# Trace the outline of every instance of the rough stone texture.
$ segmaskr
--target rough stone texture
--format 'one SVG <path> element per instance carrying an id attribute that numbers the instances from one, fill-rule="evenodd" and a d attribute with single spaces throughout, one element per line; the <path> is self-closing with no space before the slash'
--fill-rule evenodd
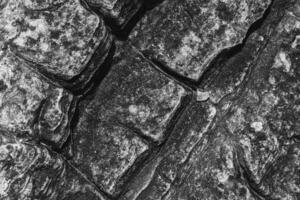
<path id="1" fill-rule="evenodd" d="M 74 163 L 83 171 L 87 172 L 98 185 L 111 195 L 117 195 L 122 184 L 134 169 L 134 163 L 142 159 L 148 148 L 148 144 L 138 137 L 144 135 L 158 142 L 164 141 L 166 128 L 174 113 L 178 110 L 183 99 L 187 94 L 185 88 L 154 69 L 150 65 L 147 61 L 138 54 L 129 46 L 119 44 L 112 65 L 111 71 L 103 81 L 91 99 L 82 103 L 82 112 L 79 117 L 79 122 L 75 131 L 74 138 Z M 133 128 L 130 132 L 130 127 Z"/>
<path id="2" fill-rule="evenodd" d="M 116 195 L 120 192 L 121 188 L 131 175 L 131 171 L 134 171 L 135 166 L 145 155 L 149 147 L 146 143 L 129 130 L 123 127 L 115 125 L 101 123 L 101 121 L 94 116 L 98 114 L 94 107 L 88 109 L 83 114 L 74 135 L 74 160 L 71 161 L 82 171 L 103 190 L 111 195 Z"/>
<path id="3" fill-rule="evenodd" d="M 249 81 L 240 99 L 236 101 L 230 112 L 232 112 L 231 116 L 227 122 L 228 129 L 233 133 L 238 135 L 240 145 L 242 148 L 242 161 L 249 172 L 250 178 L 257 184 L 261 183 L 267 175 L 269 169 L 279 167 L 276 163 L 279 158 L 288 153 L 290 146 L 294 143 L 291 139 L 296 136 L 298 131 L 297 124 L 300 115 L 298 101 L 300 76 L 297 64 L 297 56 L 299 52 L 297 45 L 297 37 L 300 29 L 298 18 L 291 12 L 287 11 L 279 24 L 274 31 L 265 49 L 263 50 L 251 75 L 256 78 Z M 273 196 L 272 192 L 282 191 L 280 199 L 288 198 L 293 199 L 299 194 L 299 189 L 289 190 L 289 188 L 274 188 L 274 190 L 268 191 L 264 191 L 266 196 Z M 276 173 L 281 173 L 279 169 Z"/>
<path id="4" fill-rule="evenodd" d="M 299 88 L 300 80 L 299 60 L 300 56 L 300 1 L 294 0 L 259 1 L 252 0 L 200 0 L 166 0 L 157 6 L 156 1 L 91 1 L 33 0 L 11 1 L 0 0 L 0 199 L 9 200 L 23 199 L 80 200 L 254 200 L 300 200 L 300 133 L 300 92 Z M 110 28 L 117 38 L 128 41 L 119 41 L 111 46 Z M 143 14 L 144 17 L 131 32 L 130 38 L 120 37 L 126 35 Z M 46 53 L 48 41 L 56 43 Z M 52 37 L 50 31 L 59 31 L 58 38 Z M 152 6 L 153 10 L 143 13 L 148 6 Z M 72 37 L 63 38 L 71 32 Z M 45 26 L 49 32 L 43 33 Z"/>
<path id="5" fill-rule="evenodd" d="M 133 44 L 150 58 L 159 62 L 174 71 L 193 80 L 198 80 L 211 62 L 221 51 L 234 46 L 242 42 L 250 25 L 261 16 L 271 1 L 245 0 L 234 0 L 226 1 L 218 0 L 208 1 L 186 0 L 170 0 L 164 2 L 146 15 L 138 24 L 131 34 L 130 39 Z"/>
<path id="6" fill-rule="evenodd" d="M 72 107 L 76 100 L 73 95 L 49 82 L 46 79 L 32 71 L 30 67 L 12 54 L 9 50 L 1 57 L 0 64 L 0 129 L 12 132 L 21 137 L 27 140 L 41 140 L 50 142 L 58 146 L 61 146 L 67 138 L 69 134 L 69 125 L 73 112 L 73 108 Z"/>
<path id="7" fill-rule="evenodd" d="M 93 74 L 104 60 L 109 50 L 111 39 L 101 19 L 81 6 L 79 0 L 69 1 L 37 1 L 33 0 L 19 1 L 14 0 L 12 1 L 4 1 L 1 16 L 1 24 L 0 29 L 3 34 L 4 39 L 16 54 L 26 60 L 35 64 L 34 68 L 51 78 L 61 80 L 63 85 L 70 87 L 74 85 L 84 87 L 80 84 L 88 82 Z M 77 80 L 67 84 L 71 79 L 79 79 Z"/>
<path id="8" fill-rule="evenodd" d="M 102 14 L 103 16 L 109 20 L 113 21 L 115 24 L 121 28 L 124 28 L 129 21 L 139 10 L 142 6 L 144 2 L 144 0 L 85 0 L 90 7 L 97 12 Z"/>
<path id="9" fill-rule="evenodd" d="M 112 68 L 109 73 L 102 82 L 95 93 L 92 100 L 86 109 L 96 111 L 96 115 L 99 120 L 106 121 L 113 121 L 128 127 L 132 128 L 142 135 L 152 138 L 155 141 L 160 142 L 165 139 L 165 131 L 173 116 L 180 108 L 183 100 L 187 96 L 188 92 L 182 85 L 166 76 L 152 67 L 150 63 L 137 53 L 133 48 L 128 45 L 123 45 L 119 44 L 112 62 Z"/>
<path id="10" fill-rule="evenodd" d="M 97 192 L 96 188 L 88 182 L 79 174 L 57 154 L 50 151 L 43 146 L 30 144 L 22 142 L 10 134 L 9 133 L 0 131 L 0 199 L 11 200 L 20 199 L 29 200 L 34 199 L 53 200 L 58 199 L 69 200 L 67 199 L 78 200 L 86 199 L 93 200 L 105 200 L 99 192 Z"/>

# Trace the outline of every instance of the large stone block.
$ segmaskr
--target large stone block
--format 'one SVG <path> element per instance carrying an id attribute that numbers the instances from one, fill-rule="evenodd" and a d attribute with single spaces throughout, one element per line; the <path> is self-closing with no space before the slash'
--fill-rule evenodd
<path id="1" fill-rule="evenodd" d="M 76 101 L 76 98 L 66 90 L 57 86 L 42 76 L 34 72 L 28 65 L 18 58 L 13 55 L 8 49 L 0 59 L 0 129 L 12 132 L 26 140 L 40 140 L 49 142 L 59 148 L 66 140 L 69 135 L 70 121 L 74 112 L 73 108 Z"/>
<path id="2" fill-rule="evenodd" d="M 37 1 L 33 0 L 19 1 L 4 1 L 1 10 L 1 23 L 0 28 L 3 38 L 3 42 L 10 46 L 14 53 L 26 61 L 34 64 L 33 67 L 45 75 L 59 82 L 64 86 L 74 90 L 78 90 L 84 87 L 99 67 L 104 61 L 109 51 L 112 39 L 103 22 L 97 15 L 85 9 L 81 4 L 79 0 L 71 1 Z"/>
<path id="3" fill-rule="evenodd" d="M 93 200 L 104 200 L 104 197 L 97 190 L 94 186 L 87 181 L 60 156 L 41 145 L 25 143 L 17 139 L 8 132 L 0 132 L 0 198 L 7 200 L 23 199 L 25 200 L 36 199 L 53 200 L 60 199 L 69 200 L 67 199 L 78 200 L 86 199 Z"/>
<path id="4" fill-rule="evenodd" d="M 211 62 L 218 54 L 225 50 L 242 43 L 251 24 L 252 24 L 261 17 L 271 1 L 245 0 L 234 0 L 226 1 L 218 0 L 208 1 L 186 0 L 170 0 L 164 2 L 148 13 L 145 16 L 134 29 L 130 37 L 131 42 L 148 57 L 181 75 L 196 81 L 200 78 Z"/>

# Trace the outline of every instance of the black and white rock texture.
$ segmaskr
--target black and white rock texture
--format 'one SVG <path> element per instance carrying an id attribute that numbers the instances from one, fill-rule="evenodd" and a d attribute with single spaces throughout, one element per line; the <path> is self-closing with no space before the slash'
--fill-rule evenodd
<path id="1" fill-rule="evenodd" d="M 0 200 L 262 200 L 300 200 L 300 0 L 294 0 L 123 0 L 0 0 Z"/>

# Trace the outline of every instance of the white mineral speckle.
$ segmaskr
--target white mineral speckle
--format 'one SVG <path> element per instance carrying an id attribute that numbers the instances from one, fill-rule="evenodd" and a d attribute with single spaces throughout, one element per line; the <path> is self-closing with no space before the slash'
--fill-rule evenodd
<path id="1" fill-rule="evenodd" d="M 289 72 L 291 68 L 291 61 L 289 57 L 286 53 L 286 52 L 281 51 L 276 55 L 275 60 L 275 62 L 273 66 L 275 68 L 279 68 L 283 67 L 283 68 L 285 72 Z"/>
<path id="2" fill-rule="evenodd" d="M 209 99 L 209 93 L 210 92 L 206 91 L 197 90 L 197 101 L 205 101 Z"/>
<path id="3" fill-rule="evenodd" d="M 130 105 L 129 108 L 128 108 L 130 113 L 134 115 L 136 115 L 138 111 L 138 107 L 135 105 Z"/>
<path id="4" fill-rule="evenodd" d="M 261 122 L 255 122 L 251 123 L 251 128 L 252 128 L 256 131 L 254 132 L 259 132 L 263 130 L 263 123 Z"/>
<path id="5" fill-rule="evenodd" d="M 0 197 L 6 195 L 7 190 L 9 186 L 9 182 L 5 177 L 5 171 L 3 170 L 1 171 L 0 172 Z"/>
<path id="6" fill-rule="evenodd" d="M 296 48 L 298 46 L 300 38 L 300 35 L 297 35 L 291 46 L 292 48 Z"/>

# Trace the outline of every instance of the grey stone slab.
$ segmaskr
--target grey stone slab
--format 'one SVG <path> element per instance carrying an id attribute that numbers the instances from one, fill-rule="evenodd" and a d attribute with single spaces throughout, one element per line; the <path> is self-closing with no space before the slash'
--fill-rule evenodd
<path id="1" fill-rule="evenodd" d="M 1 9 L 1 23 L 0 28 L 4 42 L 20 57 L 29 62 L 34 63 L 34 68 L 52 79 L 59 81 L 63 86 L 79 90 L 75 87 L 84 87 L 96 71 L 104 61 L 109 51 L 112 39 L 103 22 L 97 15 L 85 9 L 81 4 L 79 0 L 71 1 L 37 1 L 33 0 L 19 1 L 5 1 Z"/>
<path id="2" fill-rule="evenodd" d="M 9 131 L 26 140 L 41 140 L 49 142 L 59 148 L 66 140 L 69 135 L 70 121 L 74 112 L 73 107 L 76 101 L 76 98 L 66 90 L 54 84 L 42 76 L 34 72 L 28 65 L 18 58 L 8 50 L 0 59 L 0 129 Z"/>
<path id="3" fill-rule="evenodd" d="M 67 199 L 78 200 L 86 199 L 93 200 L 106 200 L 97 190 L 93 185 L 88 182 L 61 157 L 57 154 L 50 151 L 46 148 L 44 146 L 22 142 L 8 132 L 4 132 L 0 131 L 0 198 L 6 200 L 25 199 L 23 200 L 40 199 L 51 200 L 60 199 L 69 200 Z"/>
<path id="4" fill-rule="evenodd" d="M 251 24 L 260 18 L 271 1 L 260 1 L 254 0 L 250 1 L 242 0 L 236 1 L 234 0 L 230 1 L 212 0 L 214 1 L 179 0 L 175 1 L 171 0 L 164 2 L 148 13 L 144 17 L 133 30 L 130 39 L 133 45 L 143 52 L 150 58 L 160 63 L 171 70 L 183 76 L 196 81 L 200 78 L 211 62 L 216 56 L 224 50 L 242 43 Z"/>

